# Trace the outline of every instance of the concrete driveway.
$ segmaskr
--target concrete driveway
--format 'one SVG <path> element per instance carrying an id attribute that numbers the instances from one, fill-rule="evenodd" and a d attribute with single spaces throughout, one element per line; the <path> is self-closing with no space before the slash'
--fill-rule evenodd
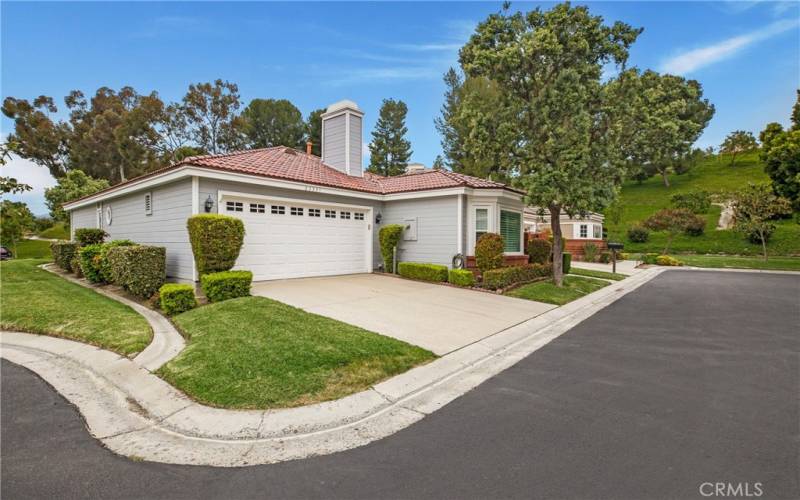
<path id="1" fill-rule="evenodd" d="M 354 275 L 284 280 L 253 283 L 251 294 L 271 298 L 317 314 L 326 316 L 426 348 L 438 355 L 445 354 L 539 315 L 555 307 L 552 305 L 476 291 L 414 281 L 374 274 Z"/>

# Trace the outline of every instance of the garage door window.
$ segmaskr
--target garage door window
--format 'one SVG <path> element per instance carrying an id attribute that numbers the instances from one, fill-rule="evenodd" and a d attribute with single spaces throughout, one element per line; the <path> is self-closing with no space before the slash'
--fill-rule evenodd
<path id="1" fill-rule="evenodd" d="M 290 211 L 291 215 L 296 216 L 302 216 L 304 213 L 304 209 L 301 207 L 291 207 Z"/>
<path id="2" fill-rule="evenodd" d="M 271 213 L 277 215 L 281 215 L 285 214 L 285 208 L 284 206 L 280 206 L 272 205 L 271 208 Z"/>
<path id="3" fill-rule="evenodd" d="M 256 204 L 250 203 L 249 208 L 251 213 L 265 213 L 266 211 L 266 206 L 263 204 Z"/>
<path id="4" fill-rule="evenodd" d="M 346 211 L 342 211 L 341 213 L 340 211 L 340 218 L 343 219 L 350 219 L 351 217 L 351 213 Z"/>
<path id="5" fill-rule="evenodd" d="M 227 211 L 238 212 L 243 212 L 243 202 L 239 202 L 230 201 L 226 202 L 226 209 Z"/>
<path id="6" fill-rule="evenodd" d="M 334 210 L 325 210 L 325 218 L 336 218 L 336 211 Z"/>
<path id="7" fill-rule="evenodd" d="M 365 213 L 357 212 L 355 213 L 354 214 L 354 219 L 357 220 L 364 220 L 365 217 L 364 214 Z"/>
<path id="8" fill-rule="evenodd" d="M 320 209 L 316 209 L 310 208 L 308 211 L 308 216 L 311 217 L 319 217 L 321 216 L 321 212 Z"/>

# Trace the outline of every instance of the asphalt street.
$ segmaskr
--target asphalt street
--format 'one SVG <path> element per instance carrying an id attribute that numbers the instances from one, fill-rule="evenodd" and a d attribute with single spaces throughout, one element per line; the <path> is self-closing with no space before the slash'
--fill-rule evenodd
<path id="1" fill-rule="evenodd" d="M 760 498 L 800 498 L 800 276 L 772 274 L 668 271 L 605 309 L 514 366 L 409 428 L 370 445 L 338 454 L 279 464 L 233 469 L 167 465 L 136 461 L 113 454 L 90 436 L 78 411 L 30 370 L 2 361 L 1 451 L 3 500 L 48 498 L 415 498 L 522 498 L 591 499 L 710 498 L 708 484 L 733 485 L 726 493 L 762 492 Z"/>

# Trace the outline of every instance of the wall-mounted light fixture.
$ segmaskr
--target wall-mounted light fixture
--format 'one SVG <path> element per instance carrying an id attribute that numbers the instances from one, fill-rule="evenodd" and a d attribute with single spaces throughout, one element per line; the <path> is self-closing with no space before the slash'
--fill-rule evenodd
<path id="1" fill-rule="evenodd" d="M 379 211 L 376 216 L 375 221 L 376 224 L 380 224 L 382 219 L 382 215 Z"/>
<path id="2" fill-rule="evenodd" d="M 206 213 L 210 213 L 214 205 L 214 201 L 210 194 L 204 204 L 205 211 Z"/>

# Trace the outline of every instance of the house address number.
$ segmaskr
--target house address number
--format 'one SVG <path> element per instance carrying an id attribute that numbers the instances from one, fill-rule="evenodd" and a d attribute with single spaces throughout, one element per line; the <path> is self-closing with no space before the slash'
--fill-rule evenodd
<path id="1" fill-rule="evenodd" d="M 321 192 L 321 188 L 320 187 L 312 186 L 306 186 L 305 190 L 309 192 Z"/>

